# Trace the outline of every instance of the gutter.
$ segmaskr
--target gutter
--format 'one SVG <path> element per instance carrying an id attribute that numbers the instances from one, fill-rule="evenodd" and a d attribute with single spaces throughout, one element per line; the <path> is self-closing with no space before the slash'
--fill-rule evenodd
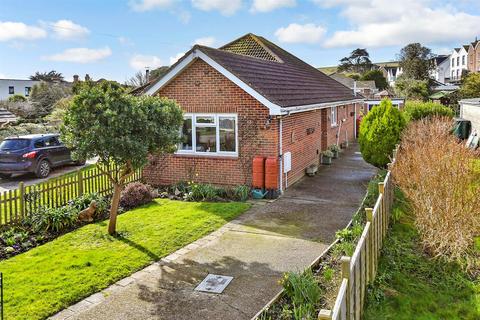
<path id="1" fill-rule="evenodd" d="M 323 103 L 317 104 L 305 105 L 290 107 L 283 107 L 281 111 L 281 113 L 285 115 L 286 114 L 303 112 L 313 110 L 326 108 L 344 105 L 358 103 L 363 102 L 366 100 L 363 98 L 356 98 L 358 99 L 353 99 L 341 101 Z"/>

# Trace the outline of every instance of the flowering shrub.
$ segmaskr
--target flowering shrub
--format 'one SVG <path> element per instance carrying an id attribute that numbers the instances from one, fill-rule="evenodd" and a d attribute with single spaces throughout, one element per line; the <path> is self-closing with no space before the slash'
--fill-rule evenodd
<path id="1" fill-rule="evenodd" d="M 127 185 L 124 189 L 121 194 L 120 202 L 120 206 L 127 209 L 133 208 L 150 202 L 156 197 L 156 193 L 151 186 L 144 184 L 140 182 L 134 182 Z"/>

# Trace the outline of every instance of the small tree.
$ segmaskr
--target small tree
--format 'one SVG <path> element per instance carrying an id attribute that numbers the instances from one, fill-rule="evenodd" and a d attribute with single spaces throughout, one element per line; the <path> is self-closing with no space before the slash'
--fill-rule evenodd
<path id="1" fill-rule="evenodd" d="M 340 72 L 352 72 L 362 74 L 368 71 L 372 68 L 372 63 L 369 57 L 369 52 L 365 49 L 357 48 L 351 52 L 350 56 L 342 58 L 339 65 L 338 70 Z"/>
<path id="2" fill-rule="evenodd" d="M 476 98 L 480 97 L 480 73 L 470 73 L 463 79 L 459 92 L 461 98 Z"/>
<path id="3" fill-rule="evenodd" d="M 359 79 L 362 80 L 371 80 L 375 81 L 375 83 L 376 87 L 380 90 L 384 90 L 388 87 L 388 83 L 382 72 L 379 70 L 371 70 L 367 72 Z"/>
<path id="4" fill-rule="evenodd" d="M 362 120 L 360 127 L 359 140 L 361 153 L 364 159 L 369 163 L 380 168 L 384 168 L 388 163 L 396 144 L 399 143 L 401 134 L 406 125 L 406 121 L 402 113 L 396 108 L 392 104 L 390 100 L 386 99 L 381 102 L 379 106 L 374 107 Z"/>
<path id="5" fill-rule="evenodd" d="M 121 192 L 127 179 L 138 169 L 145 165 L 149 154 L 159 152 L 174 152 L 179 138 L 179 130 L 183 120 L 181 110 L 174 101 L 157 97 L 145 96 L 135 97 L 127 94 L 118 84 L 106 81 L 96 85 L 90 82 L 85 83 L 74 98 L 65 116 L 62 134 L 66 143 L 73 151 L 72 156 L 77 159 L 99 158 L 99 170 L 107 175 L 114 188 L 110 212 L 110 219 L 108 229 L 109 234 L 115 234 L 117 213 Z M 113 172 L 103 169 L 113 165 Z"/>
<path id="6" fill-rule="evenodd" d="M 32 117 L 43 117 L 49 114 L 53 110 L 55 103 L 61 99 L 70 96 L 70 89 L 65 87 L 61 84 L 55 83 L 48 83 L 43 81 L 33 86 L 29 99 L 31 101 L 33 108 L 33 112 Z"/>
<path id="7" fill-rule="evenodd" d="M 419 43 L 412 43 L 402 48 L 399 56 L 400 60 L 400 65 L 403 70 L 403 75 L 407 78 L 411 78 L 417 80 L 426 80 L 430 78 L 430 71 L 434 66 L 432 60 L 434 56 L 429 48 L 423 46 Z"/>
<path id="8" fill-rule="evenodd" d="M 430 92 L 428 82 L 427 80 L 416 80 L 412 78 L 407 78 L 402 75 L 396 80 L 394 89 L 396 94 L 407 99 L 416 100 L 426 100 L 428 97 Z"/>
<path id="9" fill-rule="evenodd" d="M 52 70 L 48 72 L 40 72 L 36 71 L 34 75 L 30 76 L 30 80 L 40 81 L 51 82 L 60 82 L 64 80 L 62 73 L 60 73 L 54 70 Z"/>

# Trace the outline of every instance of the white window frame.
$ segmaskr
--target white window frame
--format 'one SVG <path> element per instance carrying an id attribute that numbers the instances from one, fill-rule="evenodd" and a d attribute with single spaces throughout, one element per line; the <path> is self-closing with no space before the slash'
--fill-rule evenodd
<path id="1" fill-rule="evenodd" d="M 336 127 L 337 125 L 337 119 L 338 111 L 336 106 L 332 107 L 331 108 L 331 112 L 330 117 L 331 123 L 331 127 Z"/>
<path id="2" fill-rule="evenodd" d="M 189 155 L 204 156 L 224 156 L 237 157 L 238 155 L 239 144 L 238 143 L 238 115 L 233 113 L 184 113 L 184 119 L 190 117 L 191 117 L 192 121 L 192 150 L 181 150 L 177 148 L 176 154 L 182 155 L 183 154 Z M 220 118 L 235 118 L 235 151 L 220 151 Z M 201 152 L 196 150 L 196 127 L 216 127 L 216 152 Z M 214 124 L 208 123 L 204 123 L 196 124 L 197 117 L 214 117 Z"/>

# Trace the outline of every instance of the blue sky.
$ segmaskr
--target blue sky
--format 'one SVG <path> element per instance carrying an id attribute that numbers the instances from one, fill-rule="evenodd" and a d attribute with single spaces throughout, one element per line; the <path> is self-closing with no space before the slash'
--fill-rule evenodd
<path id="1" fill-rule="evenodd" d="M 394 59 L 402 46 L 410 42 L 420 42 L 430 47 L 437 53 L 446 53 L 454 47 L 474 40 L 475 36 L 480 36 L 480 3 L 474 0 L 406 0 L 400 1 L 378 0 L 122 0 L 42 1 L 0 0 L 0 77 L 25 78 L 37 71 L 46 71 L 54 69 L 63 73 L 69 81 L 73 74 L 90 74 L 94 79 L 103 78 L 112 79 L 122 82 L 146 66 L 155 67 L 172 63 L 195 43 L 217 47 L 249 32 L 266 37 L 314 66 L 328 66 L 337 64 L 338 60 L 357 47 L 367 48 L 373 61 L 389 61 Z"/>

